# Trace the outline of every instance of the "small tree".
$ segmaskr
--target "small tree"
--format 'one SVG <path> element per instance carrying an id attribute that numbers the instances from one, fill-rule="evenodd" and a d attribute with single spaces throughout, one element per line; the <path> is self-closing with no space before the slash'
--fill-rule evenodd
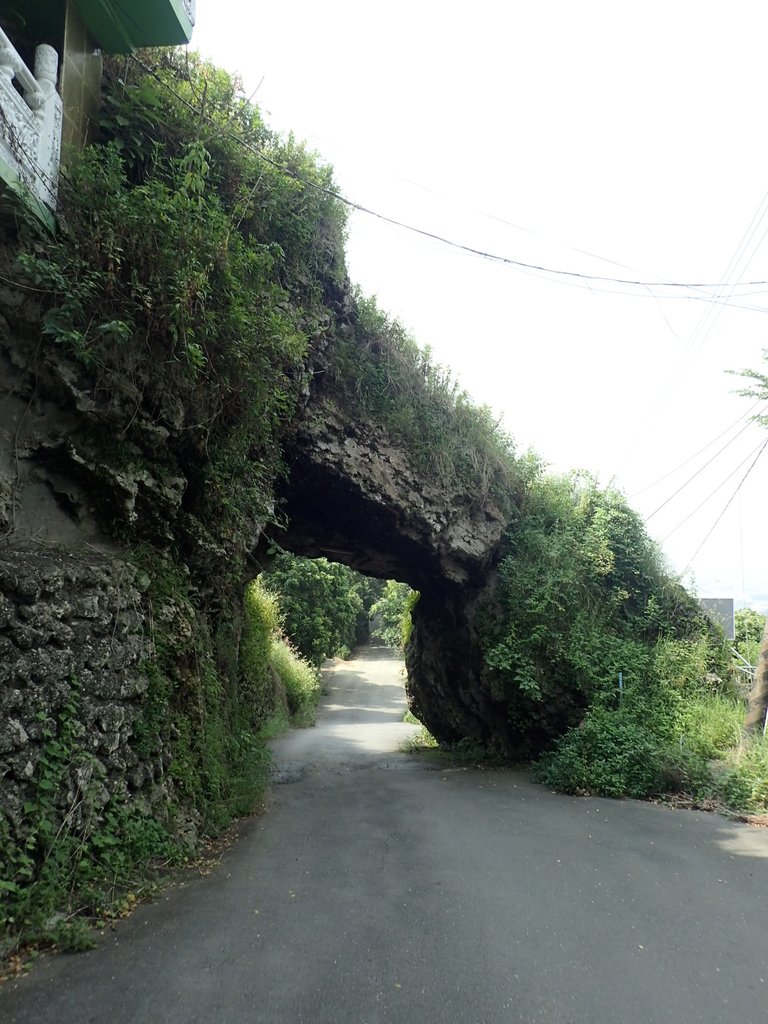
<path id="1" fill-rule="evenodd" d="M 264 575 L 266 583 L 278 598 L 286 634 L 304 657 L 319 666 L 326 657 L 348 657 L 354 646 L 367 638 L 368 610 L 380 591 L 381 584 L 370 580 L 344 565 L 321 558 L 312 560 L 282 552 Z"/>
<path id="2" fill-rule="evenodd" d="M 752 369 L 746 369 L 739 372 L 739 376 L 751 382 L 750 385 L 739 392 L 742 396 L 754 398 L 761 400 L 768 401 L 768 374 Z M 762 412 L 755 416 L 754 419 L 768 427 L 768 414 Z M 763 354 L 764 360 L 768 361 L 768 349 L 764 349 Z"/>
<path id="3" fill-rule="evenodd" d="M 765 617 L 752 609 L 747 608 L 736 611 L 735 616 L 735 632 L 734 645 L 739 654 L 753 667 L 756 663 L 758 658 L 766 621 Z"/>
<path id="4" fill-rule="evenodd" d="M 768 633 L 764 631 L 757 639 L 756 650 L 754 645 L 750 647 L 750 656 L 742 654 L 752 664 L 757 666 L 754 684 L 749 699 L 749 708 L 745 722 L 746 728 L 753 729 L 764 725 L 768 711 L 768 660 L 765 653 L 768 648 Z M 756 398 L 760 401 L 768 401 L 768 374 L 752 369 L 741 370 L 741 376 L 751 382 L 749 386 L 739 393 L 746 397 Z M 752 418 L 768 428 L 768 416 L 764 408 Z M 756 621 L 750 618 L 747 628 L 751 630 L 751 637 L 755 637 Z M 768 361 L 768 348 L 762 351 L 764 360 Z M 738 644 L 738 612 L 737 615 L 737 649 L 742 653 Z M 754 644 L 754 640 L 750 639 L 750 643 Z"/>
<path id="5" fill-rule="evenodd" d="M 398 650 L 403 650 L 408 636 L 410 623 L 410 612 L 415 592 L 405 583 L 388 580 L 380 599 L 370 608 L 371 634 L 388 646 Z"/>

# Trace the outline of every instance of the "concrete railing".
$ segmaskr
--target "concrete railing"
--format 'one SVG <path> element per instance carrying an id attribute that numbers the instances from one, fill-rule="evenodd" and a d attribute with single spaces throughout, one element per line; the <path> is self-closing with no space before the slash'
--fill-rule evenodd
<path id="1" fill-rule="evenodd" d="M 52 47 L 44 44 L 36 47 L 34 73 L 26 66 L 6 34 L 0 28 L 0 157 L 32 195 L 53 212 L 56 208 L 62 125 L 62 103 L 56 89 L 58 54 Z"/>

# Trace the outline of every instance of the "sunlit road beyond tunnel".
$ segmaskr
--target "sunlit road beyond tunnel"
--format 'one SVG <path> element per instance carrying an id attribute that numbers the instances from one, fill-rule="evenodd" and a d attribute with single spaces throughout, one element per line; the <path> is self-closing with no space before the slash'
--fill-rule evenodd
<path id="1" fill-rule="evenodd" d="M 729 822 L 722 817 L 637 803 L 562 797 L 531 783 L 526 774 L 454 767 L 401 754 L 397 748 L 415 727 L 402 724 L 404 701 L 400 663 L 382 648 L 370 648 L 325 673 L 328 690 L 315 729 L 294 732 L 274 743 L 274 785 L 267 813 L 242 823 L 240 837 L 209 876 L 188 879 L 118 924 L 92 953 L 48 958 L 0 990 L 2 1024 L 220 1024 L 635 1024 L 764 1024 L 768 1010 L 764 894 L 768 865 L 768 831 Z"/>

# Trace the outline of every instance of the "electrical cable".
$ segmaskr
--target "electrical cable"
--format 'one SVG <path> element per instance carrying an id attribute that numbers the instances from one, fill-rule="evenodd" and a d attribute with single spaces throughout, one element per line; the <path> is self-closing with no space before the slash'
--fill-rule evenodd
<path id="1" fill-rule="evenodd" d="M 700 295 L 674 295 L 659 296 L 650 287 L 646 288 L 647 296 L 641 293 L 604 288 L 590 287 L 590 292 L 610 295 L 621 295 L 638 298 L 651 298 L 655 301 L 663 321 L 678 343 L 683 345 L 683 341 L 674 329 L 661 304 L 662 299 L 666 301 L 677 300 L 710 302 L 731 308 L 764 313 L 768 312 L 768 307 L 733 302 L 730 297 L 718 300 L 718 296 Z M 483 217 L 535 238 L 542 238 L 541 234 L 532 229 L 508 220 L 498 215 L 463 202 L 459 197 L 443 193 L 403 175 L 390 167 L 389 174 L 400 181 L 428 193 L 440 200 L 462 206 L 472 214 Z M 557 245 L 595 260 L 638 273 L 637 268 L 554 238 Z M 343 146 L 311 133 L 309 137 L 334 149 L 343 151 Z M 753 292 L 740 292 L 738 298 L 744 298 L 753 295 L 765 295 L 766 291 L 761 289 Z M 581 287 L 581 282 L 564 282 L 559 283 Z M 544 274 L 531 273 L 540 279 L 549 280 Z M 735 287 L 747 285 L 736 282 L 731 287 L 731 293 Z M 665 278 L 667 284 L 674 283 Z"/>
<path id="2" fill-rule="evenodd" d="M 674 492 L 651 513 L 646 518 L 646 523 L 648 522 L 707 468 L 732 444 L 753 424 L 753 420 L 750 419 L 739 432 L 724 445 Z"/>
<path id="3" fill-rule="evenodd" d="M 716 443 L 736 426 L 749 416 L 752 411 L 758 406 L 763 404 L 763 399 L 758 399 L 746 412 L 741 415 L 712 440 L 682 462 L 677 466 L 660 477 L 656 480 L 630 495 L 630 501 L 646 492 L 676 473 L 706 451 Z M 755 418 L 750 418 L 751 423 Z"/>
<path id="4" fill-rule="evenodd" d="M 749 467 L 726 504 L 718 516 L 713 525 L 705 536 L 699 546 L 689 560 L 683 572 L 683 574 L 688 570 L 723 517 L 753 469 L 759 459 L 768 445 L 768 439 L 762 443 L 762 444 L 753 461 Z"/>
<path id="5" fill-rule="evenodd" d="M 546 237 L 542 233 L 470 204 L 454 194 L 447 194 L 401 174 L 391 166 L 387 172 L 398 180 L 427 193 L 442 201 L 460 206 L 471 213 L 536 238 Z M 549 238 L 559 246 L 598 261 L 636 273 L 642 273 L 637 268 L 613 259 L 568 243 L 556 238 Z M 320 136 L 311 133 L 309 137 L 338 151 L 344 152 L 344 147 L 333 141 L 329 141 Z"/>
<path id="6" fill-rule="evenodd" d="M 709 494 L 662 539 L 663 544 L 672 536 L 687 522 L 706 505 L 725 484 L 737 473 L 753 454 L 764 446 L 765 442 L 762 442 L 751 450 L 747 455 L 726 478 L 721 481 Z"/>
<path id="7" fill-rule="evenodd" d="M 319 184 L 295 171 L 280 164 L 241 136 L 228 130 L 222 133 L 280 172 L 335 200 L 352 209 L 425 238 L 431 239 L 450 247 L 482 258 L 489 261 L 555 276 L 581 280 L 620 284 L 644 288 L 709 289 L 721 289 L 724 282 L 684 282 L 650 281 L 590 274 L 528 262 L 485 251 L 387 215 L 347 198 L 334 189 Z M 134 56 L 133 60 L 178 100 L 202 118 L 213 124 L 211 119 L 178 93 L 151 68 Z M 739 283 L 741 287 L 768 286 L 766 279 Z"/>
<path id="8" fill-rule="evenodd" d="M 679 293 L 664 295 L 656 295 L 648 285 L 638 291 L 634 291 L 618 288 L 601 287 L 595 284 L 590 284 L 590 293 L 604 295 L 629 297 L 637 299 L 653 299 L 656 303 L 673 301 L 680 302 L 713 302 L 718 301 L 705 294 L 689 294 Z M 736 302 L 732 300 L 721 300 L 721 305 L 727 305 L 729 309 L 737 309 L 764 314 L 768 314 L 768 307 L 751 303 Z M 552 278 L 535 270 L 530 270 L 518 267 L 519 273 L 541 280 L 552 282 Z M 562 287 L 583 288 L 586 282 L 559 278 L 554 281 Z M 756 291 L 744 293 L 745 297 L 768 294 L 764 288 Z M 392 228 L 395 233 L 402 235 L 399 230 Z"/>
<path id="9" fill-rule="evenodd" d="M 735 275 L 746 253 L 748 247 L 768 211 L 766 204 L 768 200 L 768 191 L 766 191 L 751 219 L 724 272 L 724 282 L 727 282 L 730 276 Z M 693 347 L 698 338 L 698 343 L 693 350 L 694 356 L 700 351 L 707 337 L 714 327 L 722 311 L 716 311 L 710 306 L 703 313 L 696 325 L 688 344 L 688 348 Z M 746 272 L 749 264 L 756 254 L 765 237 L 765 231 L 745 264 L 742 272 Z M 731 284 L 731 294 L 737 283 Z"/>

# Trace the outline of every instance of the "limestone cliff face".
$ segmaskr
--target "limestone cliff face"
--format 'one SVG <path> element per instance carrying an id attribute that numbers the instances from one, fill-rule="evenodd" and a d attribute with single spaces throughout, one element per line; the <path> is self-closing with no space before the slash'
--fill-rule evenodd
<path id="1" fill-rule="evenodd" d="M 217 534 L 217 521 L 204 515 L 206 493 L 195 473 L 204 478 L 206 465 L 189 411 L 170 394 L 162 406 L 148 400 L 139 373 L 130 379 L 84 367 L 46 339 L 35 290 L 0 287 L 0 779 L 0 812 L 17 840 L 24 841 L 24 804 L 32 801 L 48 742 L 59 734 L 65 717 L 74 715 L 76 744 L 55 797 L 57 809 L 76 828 L 113 798 L 131 800 L 146 808 L 160 808 L 184 796 L 170 770 L 179 737 L 168 711 L 172 701 L 179 715 L 190 702 L 200 710 L 191 730 L 203 731 L 213 704 L 237 700 L 240 674 L 237 658 L 244 575 L 236 575 L 244 550 L 255 543 L 259 529 L 256 517 L 232 540 Z M 204 671 L 220 686 L 220 696 L 210 684 L 209 708 L 199 696 Z M 198 821 L 191 799 L 178 821 L 182 830 Z"/>
<path id="2" fill-rule="evenodd" d="M 236 705 L 244 692 L 238 656 L 243 587 L 258 569 L 247 557 L 259 553 L 264 508 L 234 522 L 223 514 L 228 491 L 211 492 L 208 451 L 197 413 L 168 390 L 152 388 L 151 366 L 137 363 L 129 373 L 79 363 L 46 339 L 34 290 L 0 288 L 0 710 L 0 772 L 8 779 L 0 809 L 21 828 L 20 808 L 29 797 L 46 740 L 41 720 L 52 728 L 75 699 L 83 753 L 72 764 L 89 765 L 88 774 L 69 773 L 59 796 L 63 814 L 77 803 L 94 813 L 114 794 L 151 804 L 172 797 L 175 783 L 169 771 L 178 737 L 158 706 L 172 699 L 178 709 L 204 686 L 208 702 Z M 506 515 L 491 497 L 417 469 L 406 450 L 380 426 L 366 422 L 321 388 L 304 391 L 302 407 L 285 439 L 286 479 L 277 483 L 275 507 L 288 526 L 278 541 L 297 553 L 339 560 L 369 575 L 406 581 L 421 592 L 408 659 L 411 700 L 426 724 L 442 739 L 502 736 L 503 712 L 489 697 L 472 612 L 497 561 Z M 308 364 L 316 380 L 333 356 L 333 345 L 322 339 L 311 347 Z M 337 330 L 346 322 L 348 308 L 338 300 L 333 307 Z M 136 549 L 149 552 L 153 567 L 147 575 Z M 207 728 L 203 720 L 189 724 L 193 732 Z"/>

